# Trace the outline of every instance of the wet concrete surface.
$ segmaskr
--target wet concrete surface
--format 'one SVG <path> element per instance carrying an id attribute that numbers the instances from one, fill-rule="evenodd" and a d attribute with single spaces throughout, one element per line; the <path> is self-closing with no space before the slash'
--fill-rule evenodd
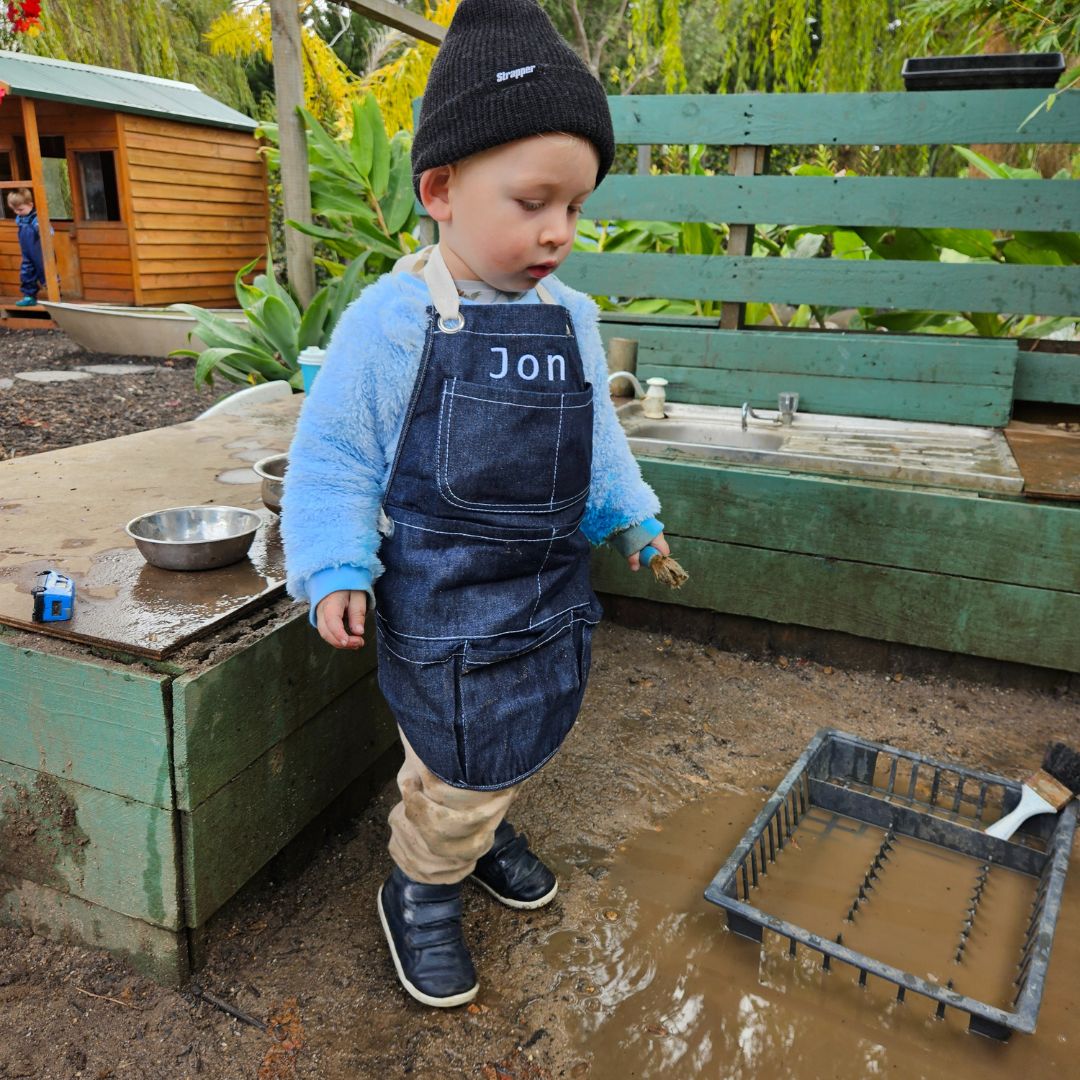
<path id="1" fill-rule="evenodd" d="M 782 657 L 759 661 L 689 641 L 603 623 L 597 633 L 592 677 L 581 720 L 557 758 L 527 785 L 511 816 L 560 876 L 560 892 L 550 907 L 534 913 L 505 910 L 471 885 L 465 889 L 465 928 L 481 979 L 481 992 L 472 1007 L 440 1013 L 415 1004 L 398 988 L 375 913 L 374 896 L 387 871 L 385 818 L 396 792 L 389 783 L 365 812 L 321 843 L 304 869 L 290 877 L 281 865 L 229 907 L 210 931 L 203 987 L 272 1027 L 265 1032 L 237 1021 L 202 1000 L 156 987 L 106 956 L 0 929 L 0 1076 L 196 1078 L 479 1078 L 483 1080 L 744 1078 L 989 1077 L 1079 1076 L 1076 970 L 1080 970 L 1080 872 L 1074 866 L 1058 928 L 1038 1032 L 1002 1046 L 966 1033 L 962 1016 L 934 1020 L 932 1006 L 873 985 L 862 991 L 852 974 L 771 945 L 764 950 L 727 932 L 723 912 L 703 899 L 703 890 L 767 797 L 817 729 L 825 726 L 1012 776 L 1029 775 L 1050 738 L 1079 742 L 1080 697 L 893 672 L 860 672 Z M 903 932 L 918 942 L 925 916 L 918 915 Z"/>
<path id="2" fill-rule="evenodd" d="M 75 641 L 114 647 L 125 653 L 161 658 L 284 588 L 284 563 L 276 516 L 262 506 L 259 478 L 247 463 L 286 450 L 301 401 L 297 398 L 257 407 L 242 416 L 228 414 L 0 463 L 0 622 Z M 200 504 L 232 505 L 259 510 L 265 520 L 247 557 L 230 566 L 208 571 L 175 572 L 149 566 L 123 528 L 137 515 L 171 507 Z M 49 568 L 71 576 L 78 594 L 71 621 L 33 624 L 31 592 L 37 572 Z"/>

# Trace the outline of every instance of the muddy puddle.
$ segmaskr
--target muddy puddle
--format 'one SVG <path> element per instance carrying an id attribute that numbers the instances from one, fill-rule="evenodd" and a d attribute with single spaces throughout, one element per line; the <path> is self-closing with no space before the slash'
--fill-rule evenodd
<path id="1" fill-rule="evenodd" d="M 802 949 L 792 959 L 785 940 L 766 931 L 764 948 L 727 932 L 724 911 L 704 900 L 702 892 L 768 797 L 762 791 L 713 796 L 685 806 L 655 829 L 635 834 L 616 852 L 592 921 L 550 932 L 543 945 L 550 968 L 563 973 L 558 990 L 568 1034 L 589 1063 L 588 1076 L 611 1078 L 861 1078 L 890 1074 L 917 1077 L 1080 1076 L 1080 886 L 1075 865 L 1068 881 L 1036 1035 L 1015 1034 L 1006 1045 L 967 1033 L 967 1015 L 951 1010 L 939 1021 L 932 1001 L 912 996 L 897 1002 L 895 987 L 873 978 L 861 988 L 856 970 L 839 965 L 823 971 L 820 956 Z M 893 845 L 872 895 L 850 916 L 854 895 L 884 836 L 875 828 L 814 807 L 797 832 L 798 846 L 788 849 L 752 899 L 763 909 L 844 943 L 927 978 L 954 982 L 957 990 L 1007 1008 L 1035 880 L 995 866 L 985 876 L 976 918 L 956 963 L 964 917 L 983 869 L 971 860 L 903 836 Z"/>

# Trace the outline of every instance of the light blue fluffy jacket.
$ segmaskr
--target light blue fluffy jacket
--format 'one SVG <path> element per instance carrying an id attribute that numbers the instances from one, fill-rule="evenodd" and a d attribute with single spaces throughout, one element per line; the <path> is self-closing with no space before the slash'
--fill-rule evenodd
<path id="1" fill-rule="evenodd" d="M 290 451 L 281 518 L 289 594 L 314 604 L 335 588 L 369 589 L 381 573 L 377 522 L 424 345 L 430 299 L 423 280 L 408 273 L 386 274 L 367 287 L 344 314 L 330 341 L 324 365 L 303 407 Z M 581 529 L 592 544 L 600 544 L 614 533 L 645 521 L 659 512 L 658 499 L 642 478 L 607 394 L 607 366 L 598 327 L 598 310 L 592 299 L 550 277 L 544 282 L 556 301 L 569 309 L 576 329 L 586 380 L 595 387 L 593 461 L 590 493 Z"/>

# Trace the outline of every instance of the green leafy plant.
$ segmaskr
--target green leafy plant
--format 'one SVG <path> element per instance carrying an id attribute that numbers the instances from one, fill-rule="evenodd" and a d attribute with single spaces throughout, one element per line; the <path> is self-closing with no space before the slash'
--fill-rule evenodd
<path id="1" fill-rule="evenodd" d="M 172 306 L 196 319 L 194 332 L 208 346 L 204 350 L 180 349 L 170 355 L 196 357 L 195 385 L 213 385 L 215 374 L 233 383 L 257 383 L 279 380 L 288 382 L 297 390 L 303 386 L 298 361 L 299 352 L 309 346 L 325 346 L 346 307 L 360 291 L 364 256 L 358 257 L 322 287 L 302 313 L 291 293 L 275 279 L 272 264 L 249 284 L 243 278 L 256 269 L 257 259 L 237 271 L 234 288 L 247 323 L 240 323 L 194 305 L 178 304 Z"/>
<path id="2" fill-rule="evenodd" d="M 390 268 L 395 260 L 419 246 L 411 231 L 417 220 L 410 162 L 411 134 L 402 130 L 389 140 L 375 96 L 369 95 L 351 104 L 352 133 L 336 136 L 305 109 L 300 110 L 306 125 L 313 214 L 320 220 L 310 225 L 288 220 L 285 224 L 315 238 L 338 259 L 319 258 L 319 265 L 332 274 L 341 274 L 345 263 L 365 255 L 364 276 L 368 281 Z M 277 125 L 263 124 L 258 131 L 272 143 L 267 153 L 272 164 L 278 163 Z"/>

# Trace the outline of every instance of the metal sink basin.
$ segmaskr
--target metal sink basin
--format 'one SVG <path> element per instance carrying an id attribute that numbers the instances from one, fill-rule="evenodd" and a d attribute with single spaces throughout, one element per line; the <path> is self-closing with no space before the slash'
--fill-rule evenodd
<path id="1" fill-rule="evenodd" d="M 643 417 L 640 402 L 634 401 L 621 406 L 617 411 L 632 450 L 642 456 L 747 464 L 830 475 L 1004 493 L 1019 493 L 1024 482 L 1003 434 L 995 428 L 883 420 L 798 412 L 791 426 L 773 426 L 751 418 L 747 430 L 742 430 L 740 410 L 734 407 L 689 405 L 667 402 L 664 421 Z"/>

